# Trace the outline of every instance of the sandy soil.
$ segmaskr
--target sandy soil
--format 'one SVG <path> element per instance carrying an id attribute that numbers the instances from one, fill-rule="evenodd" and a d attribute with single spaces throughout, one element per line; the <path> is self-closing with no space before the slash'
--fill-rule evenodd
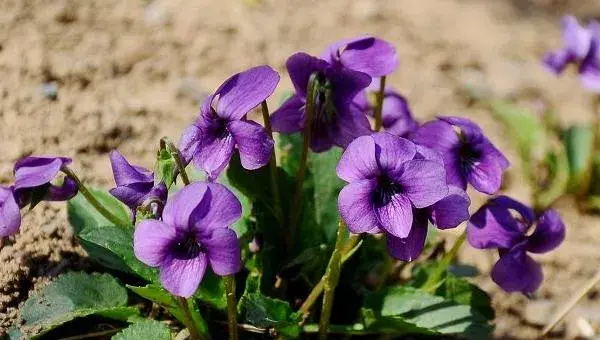
<path id="1" fill-rule="evenodd" d="M 468 82 L 488 87 L 501 96 L 533 91 L 558 108 L 562 120 L 572 122 L 588 120 L 591 97 L 582 92 L 573 74 L 558 80 L 544 72 L 538 61 L 545 50 L 560 47 L 559 16 L 568 12 L 587 17 L 600 17 L 600 5 L 596 1 L 538 0 L 487 1 L 483 0 L 344 0 L 326 1 L 226 0 L 217 2 L 192 0 L 119 1 L 115 0 L 0 0 L 0 183 L 10 183 L 13 161 L 30 153 L 70 155 L 75 159 L 74 167 L 88 183 L 109 187 L 112 183 L 107 153 L 117 147 L 134 162 L 151 166 L 158 139 L 164 135 L 177 139 L 183 127 L 193 121 L 199 100 L 232 73 L 254 65 L 268 63 L 282 72 L 286 57 L 297 50 L 318 54 L 327 44 L 338 39 L 369 32 L 394 42 L 401 56 L 401 70 L 389 80 L 407 96 L 416 116 L 425 119 L 439 113 L 467 115 L 479 122 L 502 149 L 510 149 L 510 134 L 505 134 L 482 109 L 468 107 L 459 90 Z M 43 204 L 24 218 L 21 233 L 0 244 L 0 330 L 14 322 L 19 304 L 27 297 L 28 291 L 66 270 L 86 267 L 85 254 L 73 240 L 63 204 Z M 481 279 L 484 288 L 493 295 L 495 304 L 499 309 L 496 335 L 501 338 L 533 338 L 539 330 L 540 316 L 556 301 L 566 298 L 578 285 L 592 275 L 600 257 L 598 218 L 578 216 L 568 199 L 558 204 L 569 226 L 567 241 L 559 251 L 539 258 L 545 263 L 546 283 L 533 299 L 502 293 L 486 278 Z M 530 191 L 517 176 L 517 163 L 507 192 L 526 201 Z M 473 250 L 466 249 L 461 256 L 466 261 L 473 261 L 484 272 L 488 270 L 492 259 L 474 255 Z M 44 94 L 44 83 L 58 86 L 56 100 Z M 555 336 L 577 336 L 578 326 L 568 326 Z M 578 314 L 599 319 L 592 304 Z M 280 90 L 291 87 L 284 74 Z M 516 164 L 516 154 L 508 153 Z"/>

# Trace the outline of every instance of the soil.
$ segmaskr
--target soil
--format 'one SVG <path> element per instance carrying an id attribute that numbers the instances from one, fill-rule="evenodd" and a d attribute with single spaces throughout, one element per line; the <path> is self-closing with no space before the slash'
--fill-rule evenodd
<path id="1" fill-rule="evenodd" d="M 539 60 L 546 50 L 561 47 L 559 17 L 568 12 L 585 18 L 600 17 L 600 5 L 597 1 L 541 0 L 486 1 L 482 0 L 340 0 L 326 1 L 228 0 L 224 1 L 172 0 L 137 1 L 131 0 L 1 0 L 0 9 L 0 184 L 12 182 L 12 164 L 29 153 L 73 156 L 74 168 L 87 183 L 108 188 L 113 185 L 107 153 L 115 147 L 136 163 L 151 167 L 160 136 L 168 136 L 177 141 L 180 131 L 195 118 L 199 101 L 231 74 L 258 64 L 270 64 L 283 73 L 279 93 L 291 88 L 284 71 L 285 59 L 296 50 L 319 54 L 330 42 L 368 32 L 394 42 L 401 56 L 401 69 L 388 80 L 409 98 L 414 114 L 422 120 L 441 113 L 468 116 L 480 123 L 500 149 L 511 151 L 510 132 L 504 132 L 485 110 L 470 105 L 461 93 L 467 83 L 491 89 L 496 95 L 519 97 L 529 92 L 556 108 L 563 122 L 584 122 L 590 118 L 591 96 L 583 92 L 574 73 L 558 79 L 542 70 Z M 541 328 L 539 316 L 570 295 L 595 272 L 600 256 L 598 218 L 578 215 L 568 198 L 557 204 L 568 226 L 567 240 L 558 251 L 538 257 L 544 264 L 546 279 L 540 291 L 530 298 L 500 291 L 484 274 L 479 280 L 485 290 L 491 293 L 498 311 L 496 334 L 498 338 L 534 338 Z M 35 289 L 60 273 L 88 266 L 85 253 L 77 244 L 67 223 L 64 204 L 42 204 L 24 217 L 20 233 L 0 242 L 0 332 L 15 322 L 19 304 Z M 589 309 L 580 309 L 574 326 L 560 326 L 555 338 L 579 336 L 582 317 L 598 328 L 597 291 L 589 296 Z M 530 190 L 518 174 L 519 162 L 514 152 L 506 152 L 514 164 L 507 193 L 528 202 Z M 493 259 L 466 247 L 460 257 L 487 274 Z"/>

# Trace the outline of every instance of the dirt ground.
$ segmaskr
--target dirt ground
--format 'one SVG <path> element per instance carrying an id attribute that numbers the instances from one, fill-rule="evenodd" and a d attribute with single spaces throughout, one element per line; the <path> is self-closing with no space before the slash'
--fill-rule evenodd
<path id="1" fill-rule="evenodd" d="M 123 0 L 0 0 L 0 184 L 12 182 L 12 164 L 20 157 L 34 153 L 72 156 L 75 168 L 88 183 L 106 187 L 113 185 L 107 153 L 115 147 L 136 163 L 151 167 L 159 138 L 164 135 L 177 139 L 183 128 L 193 120 L 200 100 L 230 74 L 258 64 L 269 64 L 283 72 L 286 58 L 296 50 L 317 54 L 334 40 L 364 33 L 379 35 L 397 45 L 402 67 L 389 81 L 408 97 L 415 115 L 422 120 L 439 113 L 469 116 L 480 123 L 502 150 L 511 150 L 510 137 L 481 109 L 468 107 L 460 91 L 468 82 L 487 87 L 502 96 L 534 91 L 557 108 L 563 122 L 586 121 L 590 116 L 591 96 L 582 91 L 574 74 L 558 79 L 544 72 L 538 61 L 546 50 L 561 46 L 558 20 L 562 14 L 573 13 L 581 17 L 600 17 L 600 3 L 594 0 L 501 0 L 338 0 L 332 1 L 282 0 L 165 0 L 145 1 Z M 479 279 L 484 289 L 491 293 L 498 311 L 496 334 L 498 338 L 535 338 L 554 304 L 567 298 L 581 284 L 594 274 L 600 255 L 600 219 L 577 214 L 568 199 L 557 204 L 568 225 L 567 240 L 558 251 L 538 258 L 543 262 L 547 281 L 533 298 L 503 293 L 487 278 Z M 19 303 L 27 297 L 29 291 L 68 269 L 86 267 L 85 253 L 76 245 L 66 221 L 65 204 L 43 204 L 24 217 L 20 233 L 0 243 L 0 331 L 14 323 Z M 574 312 L 554 337 L 580 336 L 586 321 L 597 327 L 600 319 L 597 291 Z M 506 152 L 515 164 L 508 193 L 527 202 L 530 191 L 518 176 L 518 161 L 514 152 Z M 486 274 L 493 259 L 465 248 L 460 258 L 476 265 Z M 279 92 L 291 86 L 284 73 Z"/>

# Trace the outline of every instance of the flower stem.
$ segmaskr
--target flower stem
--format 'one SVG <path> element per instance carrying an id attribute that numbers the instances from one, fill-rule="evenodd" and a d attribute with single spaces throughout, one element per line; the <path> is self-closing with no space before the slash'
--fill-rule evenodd
<path id="1" fill-rule="evenodd" d="M 199 330 L 196 326 L 193 320 L 192 312 L 189 307 L 190 306 L 187 299 L 183 297 L 176 297 L 177 303 L 178 301 L 179 306 L 183 313 L 184 322 L 186 327 L 190 333 L 190 338 L 194 340 L 202 340 L 203 338 Z"/>
<path id="2" fill-rule="evenodd" d="M 456 256 L 460 248 L 463 244 L 466 238 L 466 228 L 456 240 L 453 245 L 451 249 L 446 253 L 442 259 L 438 264 L 438 266 L 434 269 L 421 289 L 429 292 L 434 290 L 438 287 L 438 283 L 440 279 L 451 263 Z"/>
<path id="3" fill-rule="evenodd" d="M 224 277 L 225 286 L 226 292 L 227 304 L 228 318 L 229 332 L 230 340 L 239 340 L 238 334 L 237 313 L 237 306 L 235 292 L 235 278 L 232 274 Z"/>
<path id="4" fill-rule="evenodd" d="M 278 221 L 281 223 L 283 219 L 283 214 L 281 209 L 280 200 L 280 196 L 278 184 L 277 173 L 277 163 L 275 151 L 275 144 L 273 150 L 269 164 L 271 175 L 271 187 Z M 264 124 L 265 129 L 269 137 L 273 140 L 273 134 L 271 125 L 270 120 L 270 116 L 268 106 L 266 100 L 261 103 L 261 108 Z"/>
<path id="5" fill-rule="evenodd" d="M 385 93 L 385 89 L 386 77 L 384 76 L 379 79 L 381 80 L 380 81 L 379 90 L 377 94 L 377 101 L 374 113 L 375 121 L 375 131 L 380 131 L 382 126 L 382 116 L 383 104 Z"/>
<path id="6" fill-rule="evenodd" d="M 287 242 L 288 251 L 292 252 L 295 235 L 302 209 L 303 184 L 308 164 L 308 156 L 311 137 L 311 126 L 312 118 L 314 113 L 316 96 L 318 85 L 318 77 L 317 73 L 312 73 L 308 83 L 307 91 L 303 137 L 303 146 L 300 163 L 296 178 L 296 183 L 295 192 L 293 197 L 289 225 L 290 223 L 290 229 L 288 233 Z"/>
<path id="7" fill-rule="evenodd" d="M 121 227 L 126 228 L 130 228 L 132 224 L 128 221 L 124 221 L 112 213 L 104 207 L 102 203 L 100 203 L 83 183 L 75 173 L 67 166 L 63 166 L 61 170 L 65 175 L 73 180 L 77 185 L 78 189 L 90 204 L 102 215 L 109 221 L 114 224 Z"/>
<path id="8" fill-rule="evenodd" d="M 185 185 L 189 185 L 190 181 L 185 168 L 185 164 L 179 150 L 168 137 L 163 137 L 160 141 L 161 148 L 165 148 L 173 157 L 175 161 L 178 168 L 178 171 L 184 184 Z"/>

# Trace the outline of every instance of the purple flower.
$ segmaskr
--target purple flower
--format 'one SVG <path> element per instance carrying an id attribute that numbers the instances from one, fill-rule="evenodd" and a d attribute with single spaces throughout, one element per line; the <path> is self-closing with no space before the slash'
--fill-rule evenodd
<path id="1" fill-rule="evenodd" d="M 380 77 L 385 76 L 393 72 L 398 68 L 399 62 L 395 47 L 387 41 L 369 36 L 350 39 L 343 39 L 333 44 L 325 51 L 321 57 L 326 61 L 334 65 L 342 65 L 347 68 L 362 72 L 374 77 Z"/>
<path id="2" fill-rule="evenodd" d="M 154 184 L 154 174 L 150 171 L 142 167 L 130 164 L 117 150 L 113 150 L 110 154 L 110 159 L 116 187 L 111 189 L 110 193 L 125 204 L 135 213 L 137 208 L 149 200 L 156 200 L 164 203 L 166 201 L 168 192 L 165 183 Z"/>
<path id="3" fill-rule="evenodd" d="M 406 139 L 383 132 L 367 136 L 359 137 L 350 144 L 343 154 L 337 168 L 338 177 L 350 183 L 341 190 L 338 200 L 338 209 L 349 230 L 354 233 L 375 233 L 383 231 L 392 236 L 399 238 L 407 238 L 411 233 L 414 220 L 420 217 L 414 215 L 414 210 L 428 208 L 448 195 L 449 190 L 446 184 L 444 168 L 441 161 L 432 159 L 432 157 L 425 158 L 414 143 Z M 426 153 L 433 153 L 428 149 Z"/>
<path id="4" fill-rule="evenodd" d="M 78 190 L 76 184 L 71 178 L 65 177 L 61 186 L 50 183 L 56 179 L 62 167 L 68 165 L 73 161 L 69 158 L 63 157 L 40 157 L 30 156 L 17 161 L 14 167 L 14 174 L 15 178 L 14 193 L 15 198 L 18 204 L 21 208 L 29 204 L 35 205 L 43 200 L 50 201 L 65 201 L 75 196 Z"/>
<path id="5" fill-rule="evenodd" d="M 9 188 L 0 186 L 0 238 L 6 237 L 11 235 L 17 232 L 19 228 L 21 223 L 21 219 L 20 210 L 14 196 L 13 188 Z"/>
<path id="6" fill-rule="evenodd" d="M 217 183 L 196 182 L 185 187 L 168 199 L 162 215 L 162 221 L 146 220 L 140 222 L 134 233 L 134 251 L 137 258 L 148 266 L 160 268 L 160 280 L 165 289 L 176 296 L 189 297 L 196 291 L 204 275 L 207 265 L 211 267 L 214 273 L 221 276 L 230 275 L 239 271 L 241 264 L 240 244 L 235 233 L 229 226 L 241 217 L 241 203 L 226 187 Z"/>
<path id="7" fill-rule="evenodd" d="M 180 141 L 180 149 L 184 158 L 187 163 L 192 162 L 197 168 L 205 171 L 211 180 L 217 178 L 228 163 L 236 146 L 239 151 L 242 166 L 247 169 L 252 170 L 262 167 L 269 162 L 272 152 L 274 142 L 267 134 L 262 126 L 246 119 L 246 114 L 269 97 L 274 91 L 279 81 L 279 75 L 268 66 L 258 66 L 237 74 L 226 80 L 212 95 L 207 98 L 202 107 L 197 121 L 185 130 Z"/>
<path id="8" fill-rule="evenodd" d="M 297 93 L 283 103 L 281 107 L 271 116 L 271 122 L 274 130 L 283 133 L 293 133 L 302 131 L 306 122 L 305 115 L 307 88 L 310 77 L 313 73 L 317 73 L 319 78 L 319 84 L 316 97 L 315 110 L 311 123 L 311 134 L 310 147 L 315 152 L 322 152 L 328 150 L 334 145 L 345 147 L 356 137 L 369 134 L 371 131 L 368 119 L 355 105 L 351 105 L 353 98 L 371 82 L 371 77 L 367 74 L 349 69 L 339 65 L 332 65 L 324 60 L 302 53 L 298 53 L 291 56 L 286 63 L 289 75 Z"/>
<path id="9" fill-rule="evenodd" d="M 597 23 L 593 24 L 595 34 L 593 35 L 588 53 L 581 63 L 579 71 L 580 73 L 580 80 L 584 88 L 595 93 L 600 93 L 600 25 Z"/>
<path id="10" fill-rule="evenodd" d="M 382 124 L 385 131 L 403 137 L 413 132 L 418 128 L 418 124 L 414 119 L 411 112 L 406 98 L 401 95 L 391 87 L 386 87 L 384 93 L 384 98 L 382 112 Z M 366 112 L 369 116 L 374 116 L 374 110 L 375 96 L 379 89 L 379 84 L 373 81 L 366 91 L 361 92 L 355 97 L 354 102 L 362 112 Z"/>
<path id="11" fill-rule="evenodd" d="M 530 293 L 537 290 L 543 279 L 542 267 L 530 257 L 526 252 L 539 253 L 545 253 L 557 247 L 565 239 L 565 227 L 558 213 L 552 209 L 546 210 L 540 216 L 535 216 L 533 210 L 519 202 L 505 196 L 500 196 L 490 200 L 472 216 L 467 227 L 467 239 L 472 246 L 479 249 L 498 249 L 501 257 L 492 269 L 492 279 L 503 289 L 508 292 L 519 291 L 525 293 Z"/>
<path id="12" fill-rule="evenodd" d="M 588 28 L 581 27 L 576 18 L 572 16 L 564 16 L 561 20 L 563 28 L 563 41 L 564 45 L 563 49 L 547 53 L 543 59 L 543 63 L 549 71 L 555 74 L 561 74 L 567 65 L 572 63 L 579 64 L 587 56 L 590 49 L 592 38 L 592 29 L 595 23 L 591 22 Z"/>
<path id="13" fill-rule="evenodd" d="M 445 165 L 448 184 L 456 186 L 464 190 L 469 182 L 477 190 L 484 193 L 492 194 L 498 191 L 501 185 L 503 171 L 509 166 L 509 162 L 504 156 L 483 134 L 479 126 L 466 118 L 452 117 L 439 117 L 439 119 L 424 124 L 410 137 L 417 143 L 435 150 L 441 154 Z"/>

